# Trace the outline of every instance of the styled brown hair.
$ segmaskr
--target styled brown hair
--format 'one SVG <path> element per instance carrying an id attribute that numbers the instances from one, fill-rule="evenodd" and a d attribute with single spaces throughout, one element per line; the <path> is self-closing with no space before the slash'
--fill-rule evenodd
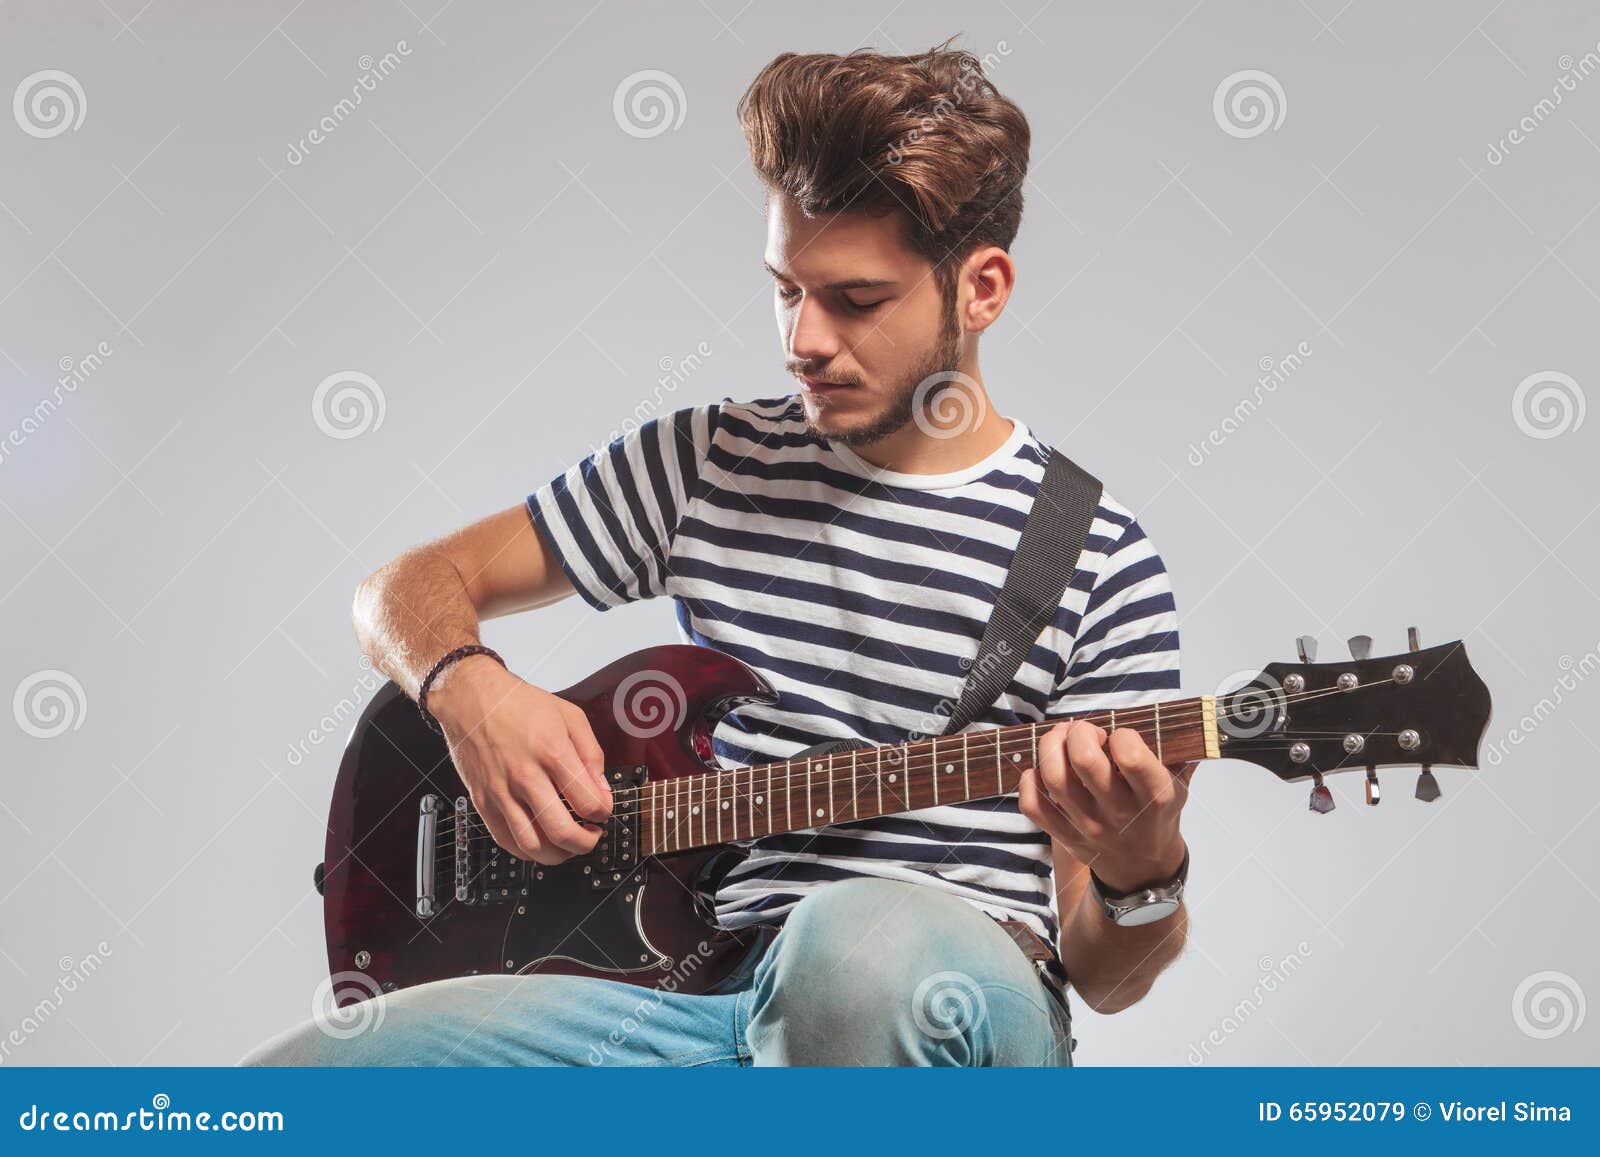
<path id="1" fill-rule="evenodd" d="M 935 280 L 947 302 L 952 302 L 956 268 L 974 248 L 988 244 L 1009 250 L 1020 224 L 1030 141 L 1029 124 L 1019 107 L 999 93 L 972 52 L 950 48 L 950 40 L 924 53 L 896 57 L 861 48 L 846 55 L 783 53 L 761 70 L 739 101 L 738 115 L 755 169 L 769 189 L 788 195 L 809 216 L 853 209 L 884 213 L 897 206 L 909 217 L 908 243 L 933 264 Z"/>

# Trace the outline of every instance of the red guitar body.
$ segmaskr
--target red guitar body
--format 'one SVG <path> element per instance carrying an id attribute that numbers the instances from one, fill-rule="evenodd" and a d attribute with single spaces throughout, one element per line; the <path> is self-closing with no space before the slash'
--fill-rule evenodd
<path id="1" fill-rule="evenodd" d="M 718 931 L 695 880 L 716 850 L 641 859 L 637 834 L 615 816 L 596 850 L 551 868 L 513 858 L 493 844 L 470 808 L 443 739 L 425 725 L 416 705 L 392 682 L 379 691 L 362 715 L 344 752 L 329 816 L 325 860 L 316 873 L 323 896 L 329 966 L 341 1004 L 442 978 L 485 973 L 558 973 L 600 977 L 693 993 L 703 992 L 725 976 L 751 944 L 754 933 Z M 703 773 L 711 764 L 710 727 L 742 702 L 775 702 L 776 694 L 760 676 L 734 658 L 708 648 L 665 644 L 628 655 L 558 694 L 583 710 L 603 750 L 614 795 L 645 781 Z"/>

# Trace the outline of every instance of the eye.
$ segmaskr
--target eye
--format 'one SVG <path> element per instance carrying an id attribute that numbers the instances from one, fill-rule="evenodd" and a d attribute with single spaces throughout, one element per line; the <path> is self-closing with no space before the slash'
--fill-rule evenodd
<path id="1" fill-rule="evenodd" d="M 780 284 L 776 286 L 778 297 L 785 302 L 791 302 L 799 297 L 801 291 L 797 288 L 787 287 Z"/>
<path id="2" fill-rule="evenodd" d="M 852 312 L 860 314 L 870 313 L 886 302 L 889 299 L 886 298 L 866 303 L 859 303 L 846 299 L 846 305 Z"/>

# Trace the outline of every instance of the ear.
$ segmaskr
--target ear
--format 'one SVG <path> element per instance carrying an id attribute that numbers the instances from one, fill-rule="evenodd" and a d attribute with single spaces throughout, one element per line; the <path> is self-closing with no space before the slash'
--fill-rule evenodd
<path id="1" fill-rule="evenodd" d="M 963 263 L 957 282 L 957 311 L 966 331 L 974 334 L 982 332 L 1002 314 L 1015 284 L 1016 270 L 1014 262 L 1006 251 L 996 246 L 984 246 L 974 250 Z"/>

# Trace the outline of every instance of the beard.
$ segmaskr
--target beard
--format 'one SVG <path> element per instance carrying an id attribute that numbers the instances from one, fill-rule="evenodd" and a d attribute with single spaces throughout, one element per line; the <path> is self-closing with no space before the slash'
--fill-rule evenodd
<path id="1" fill-rule="evenodd" d="M 854 427 L 829 432 L 819 428 L 808 411 L 806 415 L 807 430 L 814 435 L 847 447 L 870 445 L 899 431 L 912 421 L 918 406 L 929 407 L 938 396 L 938 389 L 918 397 L 919 387 L 936 375 L 948 375 L 958 371 L 960 348 L 960 332 L 951 309 L 941 320 L 939 332 L 931 348 L 924 352 L 917 363 L 896 379 L 890 387 L 883 408 Z"/>

